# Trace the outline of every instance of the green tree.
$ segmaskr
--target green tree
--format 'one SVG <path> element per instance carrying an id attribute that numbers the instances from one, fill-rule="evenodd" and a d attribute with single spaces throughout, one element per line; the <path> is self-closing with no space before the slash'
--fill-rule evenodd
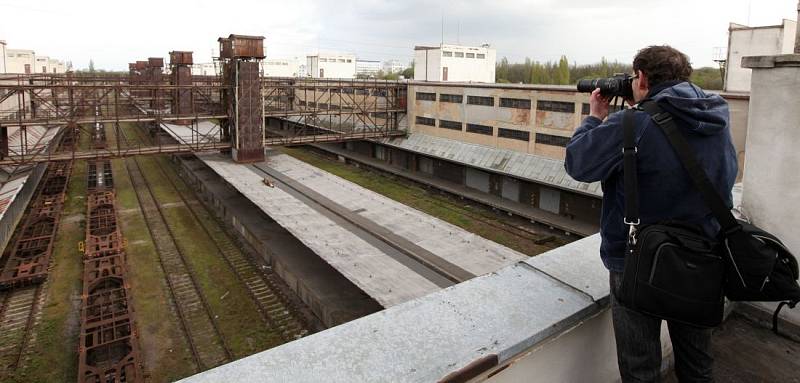
<path id="1" fill-rule="evenodd" d="M 95 71 L 94 63 L 92 59 L 90 58 L 88 71 L 91 73 L 94 73 Z"/>
<path id="2" fill-rule="evenodd" d="M 509 82 L 508 76 L 509 72 L 509 63 L 507 58 L 503 57 L 500 62 L 497 66 L 496 71 L 496 82 Z"/>
<path id="3" fill-rule="evenodd" d="M 407 68 L 401 72 L 402 76 L 407 79 L 413 79 L 414 77 L 415 66 L 415 62 L 412 61 L 411 66 L 410 68 Z"/>
<path id="4" fill-rule="evenodd" d="M 570 70 L 568 61 L 566 56 L 562 55 L 559 61 L 558 70 L 557 72 L 558 76 L 558 85 L 566 85 L 570 84 Z"/>

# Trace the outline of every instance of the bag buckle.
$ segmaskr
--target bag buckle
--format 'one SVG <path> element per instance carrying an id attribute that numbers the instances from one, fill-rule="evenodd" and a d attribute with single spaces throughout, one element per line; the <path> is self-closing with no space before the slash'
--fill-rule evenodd
<path id="1" fill-rule="evenodd" d="M 657 124 L 661 125 L 668 122 L 673 119 L 672 118 L 670 114 L 671 113 L 669 113 L 664 112 L 653 115 L 652 118 Z"/>
<path id="2" fill-rule="evenodd" d="M 637 218 L 635 221 L 630 221 L 626 218 L 624 218 L 623 221 L 625 224 L 629 225 L 628 242 L 631 247 L 635 246 L 637 241 L 636 238 L 637 231 L 637 227 L 640 223 L 640 219 Z"/>

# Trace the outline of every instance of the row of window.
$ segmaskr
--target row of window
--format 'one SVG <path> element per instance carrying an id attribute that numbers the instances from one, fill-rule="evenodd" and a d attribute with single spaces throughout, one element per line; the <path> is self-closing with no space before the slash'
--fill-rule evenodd
<path id="1" fill-rule="evenodd" d="M 442 56 L 445 57 L 467 58 L 480 59 L 485 59 L 486 55 L 481 53 L 475 54 L 477 53 L 471 53 L 447 51 L 443 51 Z"/>
<path id="2" fill-rule="evenodd" d="M 535 137 L 536 143 L 553 146 L 566 147 L 571 138 L 540 133 L 536 133 Z M 498 137 L 523 141 L 527 142 L 530 141 L 530 132 L 512 129 L 502 128 L 498 128 Z M 466 123 L 466 132 L 492 136 L 494 132 L 494 128 L 490 126 L 468 123 Z M 457 130 L 462 130 L 463 122 L 444 120 L 439 120 L 439 127 L 444 129 Z M 432 126 L 436 126 L 436 120 L 432 118 L 417 116 L 416 123 L 420 125 Z"/>
<path id="3" fill-rule="evenodd" d="M 589 115 L 590 113 L 590 105 L 587 103 L 583 103 L 582 106 L 582 115 Z M 609 108 L 609 113 L 613 113 L 622 110 L 622 106 L 618 105 L 610 105 Z"/>
<path id="4" fill-rule="evenodd" d="M 571 102 L 540 100 L 537 100 L 537 110 L 567 113 L 575 113 L 575 103 Z M 500 97 L 499 107 L 521 109 L 531 109 L 532 104 L 530 99 L 509 98 Z M 491 106 L 495 106 L 495 98 L 490 96 L 467 96 L 467 104 L 472 105 Z M 439 102 L 463 103 L 464 96 L 455 94 L 439 94 Z M 436 93 L 426 92 L 416 92 L 416 99 L 424 101 L 436 101 Z M 583 114 L 588 114 L 588 104 L 583 104 Z"/>
<path id="5" fill-rule="evenodd" d="M 336 63 L 334 62 L 345 63 L 352 63 L 352 59 L 337 59 L 333 58 L 327 59 L 329 58 L 319 58 L 319 62 L 329 62 Z"/>

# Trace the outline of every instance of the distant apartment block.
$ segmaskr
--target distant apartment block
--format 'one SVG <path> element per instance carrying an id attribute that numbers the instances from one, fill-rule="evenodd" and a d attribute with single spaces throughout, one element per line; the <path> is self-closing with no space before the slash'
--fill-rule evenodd
<path id="1" fill-rule="evenodd" d="M 370 60 L 366 60 L 356 59 L 356 74 L 361 77 L 373 77 L 377 75 L 382 69 L 382 65 L 380 61 Z"/>
<path id="2" fill-rule="evenodd" d="M 753 56 L 788 54 L 793 52 L 797 25 L 796 21 L 784 19 L 781 24 L 777 25 L 752 27 L 734 23 L 729 24 L 729 38 L 724 85 L 724 91 L 743 92 L 750 92 L 751 70 L 741 66 L 742 57 Z"/>
<path id="3" fill-rule="evenodd" d="M 383 63 L 383 71 L 386 73 L 397 73 L 401 72 L 411 66 L 398 60 L 388 60 Z"/>
<path id="4" fill-rule="evenodd" d="M 213 76 L 217 74 L 216 67 L 214 63 L 196 63 L 191 66 L 191 71 L 192 75 L 203 76 Z"/>
<path id="5" fill-rule="evenodd" d="M 350 79 L 354 78 L 357 72 L 355 55 L 351 54 L 319 54 L 307 56 L 306 65 L 307 76 L 314 78 L 337 78 Z"/>
<path id="6" fill-rule="evenodd" d="M 438 46 L 415 46 L 415 67 L 414 80 L 422 81 L 453 82 L 472 82 L 495 83 L 495 73 L 496 50 L 486 45 L 478 47 L 444 44 Z"/>

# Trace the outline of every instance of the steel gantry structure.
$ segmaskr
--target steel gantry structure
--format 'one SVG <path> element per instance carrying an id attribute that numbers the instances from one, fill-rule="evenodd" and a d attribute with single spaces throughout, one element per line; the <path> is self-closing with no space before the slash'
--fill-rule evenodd
<path id="1" fill-rule="evenodd" d="M 12 166 L 66 159 L 102 159 L 151 154 L 214 151 L 230 151 L 236 161 L 245 162 L 262 160 L 264 146 L 337 141 L 385 137 L 406 134 L 401 128 L 406 111 L 406 84 L 397 81 L 260 77 L 258 64 L 263 55 L 263 37 L 232 35 L 220 39 L 220 56 L 217 60 L 219 70 L 216 76 L 191 76 L 191 52 L 170 51 L 170 73 L 163 73 L 163 59 L 155 58 L 131 63 L 127 75 L 69 73 L 61 75 L 0 75 L 0 166 Z M 101 126 L 117 134 L 103 146 L 93 145 L 87 149 L 74 144 L 72 149 L 55 151 L 28 136 L 31 127 L 54 129 L 59 131 L 92 135 Z M 168 132 L 175 139 L 147 146 L 127 142 L 119 127 L 126 123 L 143 123 Z"/>

